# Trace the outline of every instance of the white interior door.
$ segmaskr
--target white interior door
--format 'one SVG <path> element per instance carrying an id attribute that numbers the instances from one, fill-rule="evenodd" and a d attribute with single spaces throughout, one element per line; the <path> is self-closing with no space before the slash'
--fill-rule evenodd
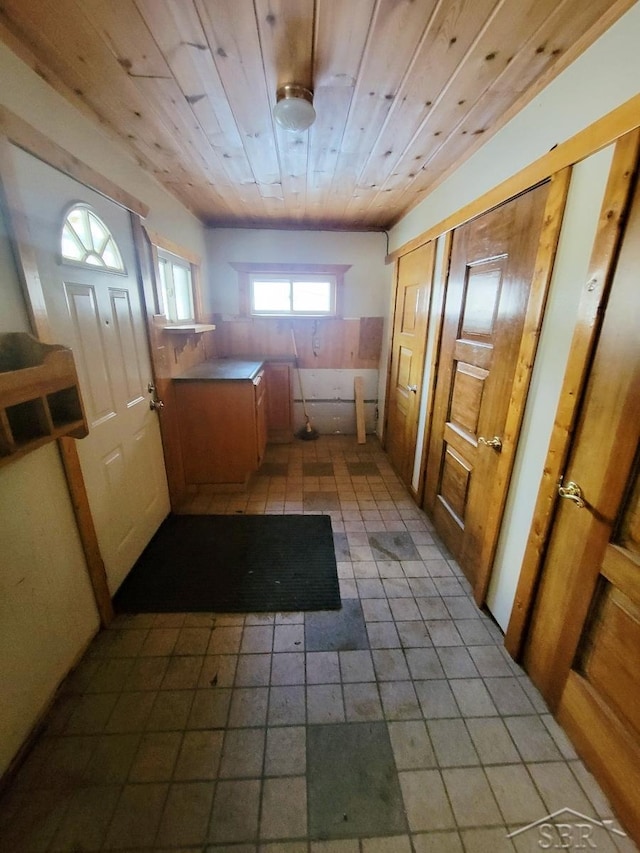
<path id="1" fill-rule="evenodd" d="M 89 500 L 111 593 L 116 591 L 169 510 L 169 499 L 157 413 L 150 410 L 148 386 L 152 376 L 128 211 L 18 149 L 14 152 L 18 182 L 28 221 L 55 341 L 73 348 L 89 426 L 89 436 L 77 443 Z M 76 203 L 88 204 L 112 232 L 126 269 L 120 273 L 63 262 L 59 243 L 66 213 Z"/>

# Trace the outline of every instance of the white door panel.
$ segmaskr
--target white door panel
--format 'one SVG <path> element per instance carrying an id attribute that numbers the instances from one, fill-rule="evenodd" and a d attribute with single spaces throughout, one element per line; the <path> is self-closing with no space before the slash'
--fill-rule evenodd
<path id="1" fill-rule="evenodd" d="M 147 393 L 146 383 L 140 370 L 140 357 L 136 343 L 136 331 L 134 325 L 133 309 L 131 305 L 128 290 L 118 290 L 111 288 L 110 292 L 111 308 L 117 349 L 119 356 L 119 365 L 124 383 L 123 396 L 129 406 L 144 400 Z"/>
<path id="2" fill-rule="evenodd" d="M 20 150 L 14 151 L 18 183 L 27 214 L 55 341 L 73 348 L 90 429 L 89 436 L 78 442 L 78 452 L 110 590 L 114 594 L 170 509 L 157 413 L 150 411 L 148 385 L 152 377 L 144 319 L 136 274 L 136 263 L 128 212 Z M 125 274 L 60 262 L 60 237 L 65 214 L 77 202 L 88 204 L 109 228 L 118 245 L 126 270 Z"/>
<path id="3" fill-rule="evenodd" d="M 67 339 L 73 348 L 83 393 L 83 397 L 90 428 L 96 427 L 105 420 L 116 415 L 115 397 L 112 387 L 96 296 L 94 288 L 82 284 L 64 283 L 70 312 L 71 328 Z"/>

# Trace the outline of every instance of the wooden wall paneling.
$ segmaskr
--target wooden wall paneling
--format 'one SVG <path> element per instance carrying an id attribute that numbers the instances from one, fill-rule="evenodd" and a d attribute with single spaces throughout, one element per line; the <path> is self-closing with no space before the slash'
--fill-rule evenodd
<path id="1" fill-rule="evenodd" d="M 491 572 L 508 492 L 508 485 L 513 467 L 521 427 L 554 263 L 570 181 L 571 169 L 567 168 L 551 178 L 551 186 L 547 200 L 525 321 L 520 343 L 510 402 L 503 434 L 503 446 L 494 480 L 495 493 L 501 495 L 501 500 L 491 500 L 486 518 L 485 535 L 483 539 L 474 596 L 479 607 L 484 603 L 491 576 Z"/>
<path id="2" fill-rule="evenodd" d="M 168 125 L 176 138 L 181 138 L 183 146 L 191 151 L 191 157 L 210 181 L 212 177 L 209 168 L 209 159 L 212 155 L 212 151 L 194 115 L 171 75 L 171 71 L 133 0 L 120 0 L 119 5 L 106 4 L 100 0 L 90 0 L 82 5 L 92 22 L 98 27 L 103 37 L 114 53 L 117 59 L 149 105 L 164 104 L 164 123 Z M 127 16 L 122 17 L 123 8 Z"/>
<path id="3" fill-rule="evenodd" d="M 552 523 L 557 496 L 557 485 L 567 459 L 572 435 L 578 413 L 580 401 L 612 279 L 622 235 L 623 226 L 631 196 L 640 147 L 640 130 L 634 130 L 621 138 L 617 143 L 604 197 L 587 276 L 579 306 L 567 367 L 538 494 L 529 537 L 523 560 L 512 612 L 505 638 L 505 647 L 514 658 L 520 659 L 545 549 Z"/>
<path id="4" fill-rule="evenodd" d="M 483 213 L 545 180 L 566 167 L 571 166 L 611 144 L 640 125 L 640 95 L 636 95 L 623 104 L 521 170 L 468 204 L 389 253 L 386 260 L 390 263 L 400 256 Z"/>
<path id="5" fill-rule="evenodd" d="M 6 0 L 0 13 L 0 38 L 63 96 L 125 145 L 185 206 L 208 223 L 314 227 L 387 228 L 418 203 L 471 154 L 627 10 L 635 0 L 473 0 L 409 2 L 405 0 L 272 0 L 122 0 L 118 2 L 63 0 Z M 318 120 L 307 134 L 282 134 L 271 115 L 277 84 L 286 76 L 297 76 L 314 88 Z"/>
<path id="6" fill-rule="evenodd" d="M 429 186 L 429 193 L 440 180 L 442 172 L 449 173 L 467 152 L 469 136 L 477 136 L 481 145 L 487 141 L 487 132 L 492 135 L 496 130 L 495 115 L 506 115 L 516 95 L 521 109 L 531 97 L 531 91 L 538 79 L 545 78 L 550 68 L 558 62 L 558 57 L 564 54 L 566 46 L 572 44 L 571 34 L 577 30 L 588 31 L 595 25 L 600 27 L 603 15 L 611 8 L 610 0 L 599 0 L 595 3 L 581 4 L 578 8 L 570 7 L 567 2 L 560 3 L 551 9 L 540 27 L 521 46 L 501 72 L 494 84 L 481 95 L 441 148 L 434 154 L 413 186 L 419 191 Z"/>
<path id="7" fill-rule="evenodd" d="M 256 181 L 260 184 L 280 183 L 280 170 L 276 148 L 273 141 L 271 107 L 276 94 L 267 92 L 253 4 L 252 0 L 195 0 L 195 5 L 200 17 L 223 86 L 234 106 L 234 113 Z"/>
<path id="8" fill-rule="evenodd" d="M 408 169 L 398 169 L 382 187 L 404 212 L 430 193 L 466 159 L 500 129 L 541 90 L 536 80 L 550 81 L 547 71 L 553 67 L 553 77 L 557 74 L 555 63 L 567 44 L 573 45 L 573 36 L 580 22 L 589 34 L 589 44 L 632 5 L 631 0 L 623 0 L 613 9 L 610 0 L 599 0 L 576 8 L 572 3 L 530 0 L 525 4 L 517 0 L 510 0 L 502 4 L 490 29 L 481 37 L 456 78 L 452 78 L 447 97 L 428 117 L 427 121 L 434 135 L 425 139 L 424 134 L 417 135 L 415 142 L 407 148 L 403 158 L 405 164 L 421 153 L 424 168 L 416 169 L 414 179 L 409 179 Z M 579 55 L 574 47 L 562 67 Z M 477 144 L 469 147 L 468 138 L 477 138 Z"/>
<path id="9" fill-rule="evenodd" d="M 320 219 L 327 219 L 330 212 L 338 223 L 336 210 L 332 205 L 331 189 L 339 158 L 343 135 L 353 98 L 362 55 L 365 47 L 375 0 L 353 0 L 348 4 L 335 0 L 316 0 L 316 13 L 313 78 L 314 104 L 318 118 L 310 130 L 310 154 L 307 180 L 309 208 Z M 342 37 L 336 38 L 335 33 L 340 33 Z"/>
<path id="10" fill-rule="evenodd" d="M 411 73 L 406 75 L 383 128 L 359 176 L 359 181 L 365 185 L 381 187 L 397 169 L 402 153 L 422 127 L 447 91 L 450 78 L 460 66 L 482 31 L 489 23 L 496 8 L 496 0 L 477 0 L 472 3 L 438 4 L 426 28 L 411 66 Z M 408 169 L 410 178 L 412 169 L 421 169 L 423 162 L 416 154 Z"/>
<path id="11" fill-rule="evenodd" d="M 491 93 L 498 80 L 502 78 L 500 86 L 503 92 L 513 99 L 514 80 L 511 74 L 511 60 L 518 55 L 532 30 L 536 31 L 558 4 L 553 0 L 506 0 L 497 5 L 492 15 L 487 18 L 461 65 L 450 74 L 445 97 L 437 99 L 417 133 L 403 153 L 403 161 L 410 164 L 419 163 L 419 168 L 395 169 L 383 184 L 383 190 L 395 192 L 398 198 L 413 199 L 425 184 L 430 162 L 442 150 L 449 147 L 452 137 L 466 139 L 460 128 L 472 105 L 477 103 L 487 92 Z M 485 129 L 474 127 L 472 133 Z M 434 175 L 429 171 L 429 183 Z"/>
<path id="12" fill-rule="evenodd" d="M 176 80 L 178 86 L 213 149 L 218 153 L 218 160 L 231 183 L 237 183 L 242 186 L 243 194 L 256 210 L 260 210 L 260 195 L 233 114 L 229 105 L 200 20 L 192 3 L 177 3 L 172 0 L 135 0 L 136 5 Z"/>
<path id="13" fill-rule="evenodd" d="M 337 170 L 331 188 L 332 206 L 329 213 L 336 212 L 346 204 L 353 210 L 355 202 L 349 202 L 357 187 L 359 199 L 376 190 L 358 185 L 358 178 L 361 166 L 361 156 L 351 157 L 354 153 L 372 148 L 390 110 L 406 71 L 408 57 L 413 56 L 436 4 L 435 0 L 428 0 L 422 3 L 398 3 L 393 0 L 378 0 L 368 31 L 368 36 L 359 70 L 354 99 L 345 128 Z M 376 46 L 390 43 L 394 48 L 381 63 Z"/>
<path id="14" fill-rule="evenodd" d="M 362 317 L 359 321 L 359 332 L 358 359 L 369 361 L 378 361 L 380 357 L 382 349 L 384 322 L 384 318 L 380 317 Z"/>
<path id="15" fill-rule="evenodd" d="M 293 328 L 297 345 L 299 366 L 306 369 L 378 369 L 382 343 L 381 329 L 384 318 L 325 318 L 316 320 L 297 318 L 289 320 L 256 317 L 249 319 L 227 320 L 216 319 L 217 352 L 219 356 L 284 357 L 294 356 L 291 334 Z M 374 332 L 365 349 L 361 351 L 362 323 Z"/>
<path id="16" fill-rule="evenodd" d="M 123 73 L 119 62 L 105 42 L 95 38 L 95 30 L 74 0 L 60 0 L 54 7 L 39 3 L 36 8 L 19 0 L 9 0 L 3 7 L 8 28 L 19 36 L 23 29 L 30 34 L 28 38 L 36 39 L 35 48 L 40 56 L 45 56 L 47 67 L 53 70 L 53 82 L 64 80 L 87 107 L 90 115 L 116 131 L 121 138 L 134 147 L 139 157 L 148 169 L 159 176 L 168 175 L 178 170 L 183 162 L 180 150 L 131 79 Z M 221 210 L 228 209 L 224 200 L 220 195 Z"/>
<path id="17" fill-rule="evenodd" d="M 7 224 L 14 254 L 18 276 L 22 286 L 27 310 L 34 335 L 46 343 L 53 343 L 43 291 L 28 222 L 19 196 L 11 154 L 11 144 L 6 136 L 0 136 L 0 180 L 2 200 L 5 206 Z M 104 566 L 90 509 L 75 440 L 68 437 L 58 438 L 58 447 L 78 528 L 79 535 L 96 604 L 102 626 L 109 626 L 114 614 Z"/>
<path id="18" fill-rule="evenodd" d="M 225 180 L 224 160 L 208 139 L 187 99 L 172 76 L 171 69 L 153 37 L 134 0 L 122 0 L 117 5 L 104 3 L 99 0 L 89 0 L 83 6 L 92 22 L 97 26 L 117 57 L 118 61 L 141 92 L 147 103 L 161 105 L 163 113 L 162 123 L 170 127 L 175 138 L 179 138 L 200 172 L 225 195 L 224 190 L 230 188 L 230 182 Z M 238 199 L 246 204 L 245 215 L 250 211 L 250 205 L 258 201 L 259 197 L 252 182 L 242 183 Z M 153 21 L 156 15 L 151 15 L 148 21 Z M 248 192 L 251 186 L 255 192 Z"/>
<path id="19" fill-rule="evenodd" d="M 276 90 L 284 84 L 295 82 L 313 90 L 312 76 L 314 17 L 315 4 L 304 0 L 256 0 L 255 4 L 260 42 L 264 58 L 264 70 L 268 95 L 272 104 L 276 104 Z M 293 219 L 302 220 L 306 210 L 306 191 L 309 145 L 309 134 L 305 132 L 295 134 L 281 129 L 274 120 L 274 126 L 280 158 L 281 182 L 284 195 L 288 200 L 289 214 Z"/>

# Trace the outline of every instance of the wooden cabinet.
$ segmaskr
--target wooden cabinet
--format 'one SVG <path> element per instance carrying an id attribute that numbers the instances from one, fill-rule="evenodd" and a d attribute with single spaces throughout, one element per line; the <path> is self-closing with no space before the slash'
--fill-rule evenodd
<path id="1" fill-rule="evenodd" d="M 186 484 L 244 484 L 261 463 L 264 456 L 267 439 L 266 416 L 266 384 L 263 370 L 250 379 L 179 379 L 174 381 L 182 460 Z"/>
<path id="2" fill-rule="evenodd" d="M 89 434 L 78 383 L 76 370 L 71 350 L 61 346 L 44 344 L 26 333 L 9 333 L 0 335 L 0 466 L 20 457 L 46 443 L 66 435 L 81 438 Z"/>
<path id="3" fill-rule="evenodd" d="M 267 388 L 267 434 L 269 443 L 286 443 L 291 441 L 293 436 L 291 383 L 294 366 L 292 361 L 271 361 L 265 363 L 265 376 Z"/>

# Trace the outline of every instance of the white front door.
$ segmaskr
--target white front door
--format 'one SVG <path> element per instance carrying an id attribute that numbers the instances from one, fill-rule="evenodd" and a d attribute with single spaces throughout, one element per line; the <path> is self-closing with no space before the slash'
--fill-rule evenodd
<path id="1" fill-rule="evenodd" d="M 156 530 L 169 511 L 169 498 L 157 415 L 149 408 L 149 386 L 152 376 L 128 211 L 16 148 L 15 161 L 19 189 L 26 211 L 54 339 L 73 349 L 89 426 L 89 436 L 78 442 L 78 451 L 110 591 L 113 595 Z M 60 237 L 66 212 L 76 203 L 89 204 L 112 233 L 124 262 L 125 273 L 116 273 L 63 262 L 60 249 Z"/>

